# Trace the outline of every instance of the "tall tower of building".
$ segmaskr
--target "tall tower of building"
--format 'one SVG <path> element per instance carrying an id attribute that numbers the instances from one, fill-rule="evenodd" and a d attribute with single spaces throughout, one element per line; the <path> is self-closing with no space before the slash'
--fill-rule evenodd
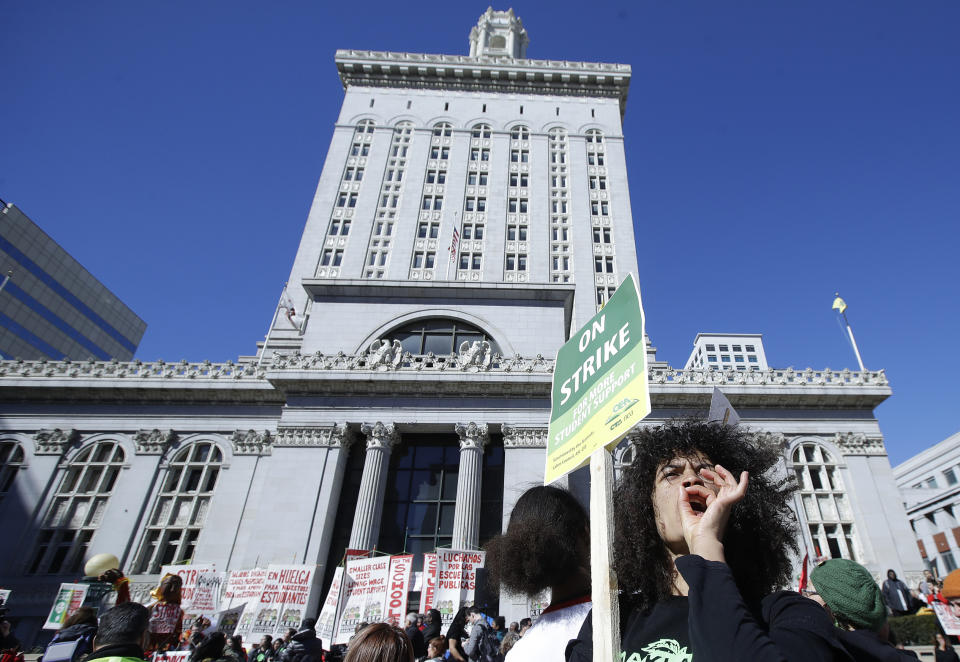
<path id="1" fill-rule="evenodd" d="M 552 356 L 571 328 L 587 320 L 627 274 L 637 271 L 621 122 L 630 78 L 629 65 L 525 59 L 528 35 L 514 12 L 489 9 L 470 32 L 470 56 L 340 50 L 335 59 L 346 94 L 289 281 L 296 309 L 307 313 L 304 319 L 278 318 L 267 352 L 357 352 L 412 322 L 453 310 L 478 333 L 495 342 L 501 353 Z M 412 338 L 399 338 L 406 351 L 422 353 Z"/>

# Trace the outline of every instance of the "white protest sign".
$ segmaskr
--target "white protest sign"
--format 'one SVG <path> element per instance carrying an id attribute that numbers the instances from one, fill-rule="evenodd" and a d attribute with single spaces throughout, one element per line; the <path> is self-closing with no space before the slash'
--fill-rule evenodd
<path id="1" fill-rule="evenodd" d="M 960 636 L 960 618 L 955 611 L 960 608 L 953 605 L 945 605 L 936 601 L 931 605 L 945 633 L 951 636 Z"/>
<path id="2" fill-rule="evenodd" d="M 354 633 L 356 625 L 361 622 L 373 623 L 383 621 L 390 557 L 383 556 L 371 559 L 358 559 L 349 561 L 346 565 L 346 578 L 344 582 L 345 597 L 341 614 L 333 640 L 334 644 L 347 643 Z"/>
<path id="3" fill-rule="evenodd" d="M 64 621 L 81 607 L 90 585 L 84 584 L 62 583 L 59 589 L 53 605 L 45 623 L 42 629 L 61 629 Z"/>
<path id="4" fill-rule="evenodd" d="M 397 555 L 391 557 L 388 575 L 388 582 L 386 594 L 386 616 L 385 621 L 404 628 L 404 619 L 406 614 L 408 593 L 410 589 L 411 574 L 413 562 L 413 555 Z"/>
<path id="5" fill-rule="evenodd" d="M 219 631 L 224 633 L 228 638 L 234 634 L 245 606 L 241 604 L 232 608 L 216 612 L 210 618 L 210 625 L 204 632 L 208 634 Z"/>
<path id="6" fill-rule="evenodd" d="M 186 617 L 201 614 L 209 616 L 219 609 L 219 591 L 222 584 L 222 577 L 216 573 L 215 568 L 212 564 L 198 564 L 196 565 L 166 565 L 161 568 L 161 577 L 167 574 L 173 574 L 179 576 L 182 580 L 181 602 L 180 606 Z M 199 598 L 197 604 L 199 608 L 195 607 L 195 597 Z"/>
<path id="7" fill-rule="evenodd" d="M 485 551 L 473 551 L 438 549 L 436 553 L 437 561 L 437 576 L 433 608 L 440 610 L 443 629 L 448 628 L 457 612 L 463 606 L 472 606 L 475 596 L 477 568 L 482 568 L 485 560 Z"/>
<path id="8" fill-rule="evenodd" d="M 437 555 L 434 553 L 425 553 L 422 577 L 421 602 L 421 611 L 425 613 L 434 607 L 436 583 L 437 561 Z"/>
<path id="9" fill-rule="evenodd" d="M 253 634 L 266 634 L 275 635 L 282 634 L 289 628 L 299 629 L 313 588 L 313 581 L 316 565 L 276 565 L 272 564 L 268 567 L 263 589 L 258 603 L 252 608 L 253 621 L 249 631 Z"/>
<path id="10" fill-rule="evenodd" d="M 344 570 L 341 566 L 335 570 L 329 591 L 321 609 L 316 627 L 317 637 L 329 648 L 334 636 L 340 609 L 344 574 Z"/>
<path id="11" fill-rule="evenodd" d="M 225 610 L 237 605 L 252 602 L 257 602 L 262 594 L 267 572 L 266 568 L 254 568 L 237 570 L 230 572 L 227 578 L 220 607 Z"/>

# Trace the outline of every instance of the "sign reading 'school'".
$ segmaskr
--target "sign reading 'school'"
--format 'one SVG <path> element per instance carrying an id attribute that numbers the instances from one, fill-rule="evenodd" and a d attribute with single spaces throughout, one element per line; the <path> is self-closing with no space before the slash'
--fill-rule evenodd
<path id="1" fill-rule="evenodd" d="M 578 331 L 558 352 L 552 388 L 552 408 L 548 436 L 545 479 L 546 485 L 586 464 L 594 451 L 604 447 L 612 449 L 629 430 L 650 412 L 646 367 L 646 350 L 644 340 L 644 320 L 639 293 L 632 276 L 628 275 L 605 306 Z"/>

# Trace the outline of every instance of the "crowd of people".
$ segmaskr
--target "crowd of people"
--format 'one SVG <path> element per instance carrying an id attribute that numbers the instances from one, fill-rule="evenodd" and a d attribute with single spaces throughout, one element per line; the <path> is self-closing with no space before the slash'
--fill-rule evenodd
<path id="1" fill-rule="evenodd" d="M 730 660 L 814 662 L 918 659 L 892 640 L 888 617 L 911 614 L 944 600 L 942 583 L 929 571 L 913 591 L 891 569 L 881 587 L 861 565 L 843 558 L 819 562 L 810 574 L 810 586 L 801 593 L 782 589 L 792 582 L 791 556 L 798 554 L 796 524 L 790 505 L 796 487 L 773 472 L 781 451 L 738 427 L 686 419 L 639 431 L 632 463 L 624 468 L 614 494 L 614 569 L 619 580 L 620 660 Z M 550 604 L 533 623 L 529 618 L 507 625 L 504 618 L 472 605 L 462 608 L 444 630 L 439 610 L 409 614 L 403 624 L 361 623 L 347 646 L 323 646 L 310 619 L 276 640 L 266 635 L 246 652 L 241 639 L 217 632 L 192 634 L 187 645 L 190 662 L 507 662 L 593 662 L 589 513 L 567 490 L 541 485 L 526 491 L 517 501 L 505 532 L 485 545 L 491 584 L 530 598 L 549 590 Z M 88 661 L 140 662 L 147 651 L 160 650 L 149 626 L 157 611 L 129 602 L 113 607 L 98 619 L 92 609 L 75 613 L 53 641 L 78 641 L 74 651 Z M 936 662 L 960 662 L 944 632 L 937 633 Z M 67 662 L 45 656 L 43 662 Z"/>

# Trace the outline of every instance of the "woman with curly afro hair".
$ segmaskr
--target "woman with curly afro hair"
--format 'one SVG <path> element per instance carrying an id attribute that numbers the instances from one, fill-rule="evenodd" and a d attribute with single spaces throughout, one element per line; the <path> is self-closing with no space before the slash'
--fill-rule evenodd
<path id="1" fill-rule="evenodd" d="M 790 591 L 778 591 L 790 581 L 790 550 L 796 551 L 794 518 L 789 506 L 794 486 L 772 472 L 781 457 L 779 449 L 741 428 L 685 418 L 641 430 L 634 439 L 634 460 L 624 470 L 614 495 L 615 525 L 615 565 L 621 591 L 622 661 L 663 659 L 701 662 L 727 660 L 818 662 L 849 659 L 836 637 L 832 624 L 818 604 Z M 592 662 L 592 620 L 589 615 L 577 638 L 568 647 L 567 660 Z"/>
<path id="2" fill-rule="evenodd" d="M 533 596 L 550 588 L 551 602 L 534 625 L 515 643 L 506 656 L 506 661 L 523 660 L 562 661 L 568 641 L 576 635 L 590 609 L 589 520 L 584 507 L 567 491 L 551 486 L 537 486 L 526 491 L 518 500 L 512 511 L 506 532 L 486 544 L 486 564 L 491 574 L 491 585 L 501 586 L 514 593 Z"/>

